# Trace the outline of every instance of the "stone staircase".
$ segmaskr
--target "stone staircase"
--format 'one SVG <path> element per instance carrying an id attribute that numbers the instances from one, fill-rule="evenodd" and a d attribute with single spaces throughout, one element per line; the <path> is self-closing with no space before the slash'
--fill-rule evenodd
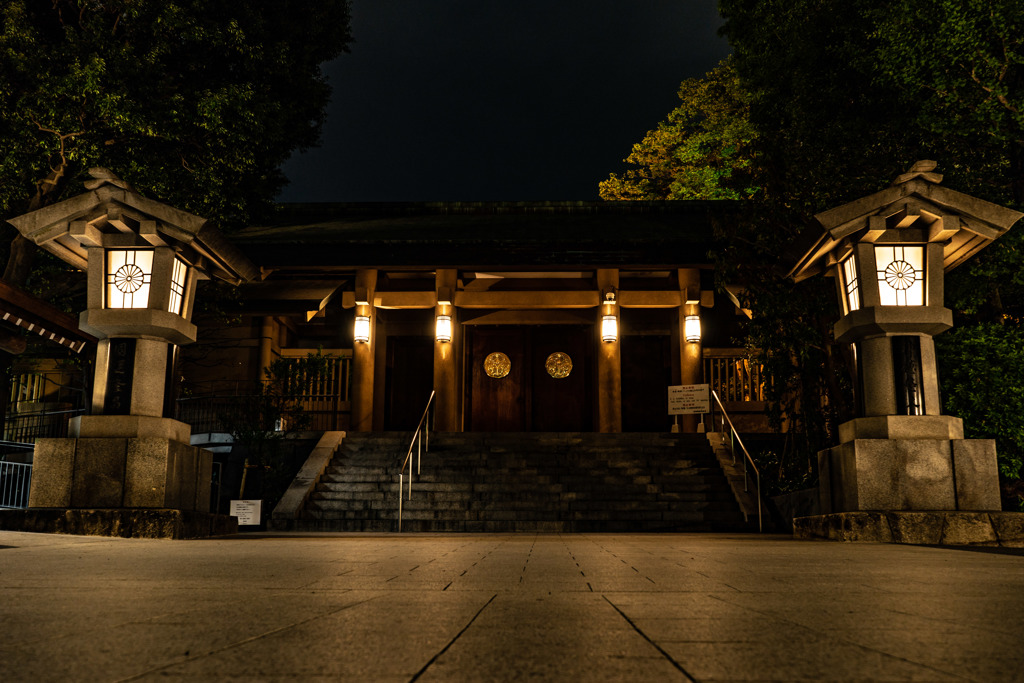
<path id="1" fill-rule="evenodd" d="M 661 531 L 729 531 L 756 530 L 756 518 L 747 522 L 705 435 L 646 433 L 607 434 L 585 433 L 433 433 L 430 438 L 430 450 L 422 456 L 421 472 L 414 480 L 411 501 L 404 491 L 402 531 L 510 532 L 515 531 L 584 532 Z M 346 436 L 295 519 L 274 519 L 276 529 L 319 531 L 396 531 L 398 527 L 398 468 L 411 435 L 404 433 L 352 433 Z"/>

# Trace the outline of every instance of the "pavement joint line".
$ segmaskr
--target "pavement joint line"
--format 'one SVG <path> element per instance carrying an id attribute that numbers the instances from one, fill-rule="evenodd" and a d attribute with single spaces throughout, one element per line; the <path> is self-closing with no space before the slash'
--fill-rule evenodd
<path id="1" fill-rule="evenodd" d="M 877 654 L 884 658 L 888 658 L 924 668 L 949 676 L 956 676 L 961 677 L 965 680 L 973 680 L 967 677 L 962 677 L 958 672 L 939 668 L 923 662 L 892 654 L 876 648 L 856 642 L 838 633 L 833 633 L 830 637 L 835 640 L 865 651 Z M 735 607 L 739 607 L 760 616 L 790 624 L 806 631 L 815 631 L 812 627 L 785 617 L 775 613 L 756 609 L 743 605 L 738 605 L 722 598 L 716 594 L 709 594 L 710 598 L 715 599 Z M 888 610 L 894 613 L 905 614 L 911 614 L 894 610 Z M 923 615 L 910 615 L 925 618 Z"/>
<path id="2" fill-rule="evenodd" d="M 697 679 L 695 678 L 667 652 L 638 627 L 626 614 L 605 595 L 601 596 L 634 630 L 657 650 L 679 671 L 692 683 L 697 683 Z"/>
<path id="3" fill-rule="evenodd" d="M 114 683 L 128 683 L 181 664 L 206 658 L 237 647 L 266 638 L 308 623 L 333 615 L 374 600 L 381 596 L 376 596 L 351 603 L 337 609 L 273 629 L 269 631 L 193 656 L 189 655 L 171 662 L 147 670 L 123 679 L 119 679 Z"/>
<path id="4" fill-rule="evenodd" d="M 443 655 L 470 627 L 485 609 L 497 598 L 498 594 L 493 594 L 491 598 L 484 604 L 461 630 L 415 674 L 409 679 L 409 683 L 413 683 L 421 677 L 433 663 Z"/>

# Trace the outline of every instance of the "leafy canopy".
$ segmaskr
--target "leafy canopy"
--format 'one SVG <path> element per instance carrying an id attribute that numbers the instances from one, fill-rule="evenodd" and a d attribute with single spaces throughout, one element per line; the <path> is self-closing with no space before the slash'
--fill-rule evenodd
<path id="1" fill-rule="evenodd" d="M 880 190 L 919 159 L 938 159 L 947 186 L 1014 208 L 1024 208 L 1024 3 L 1014 0 L 790 0 L 721 0 L 720 8 L 734 56 L 706 77 L 683 83 L 683 104 L 637 145 L 627 161 L 638 167 L 600 183 L 603 199 L 745 199 L 746 219 L 717 227 L 724 246 L 716 255 L 720 284 L 739 285 L 742 306 L 755 312 L 743 340 L 775 380 L 768 390 L 774 422 L 787 428 L 787 452 L 771 454 L 779 472 L 794 470 L 785 463 L 802 459 L 809 474 L 816 450 L 835 443 L 837 424 L 853 415 L 855 404 L 849 350 L 833 342 L 831 327 L 839 315 L 831 282 L 821 277 L 796 285 L 782 278 L 793 257 L 787 250 L 801 231 L 815 228 L 813 214 Z M 1024 374 L 1011 371 L 1024 360 L 1024 226 L 1020 226 L 947 278 L 946 304 L 955 310 L 957 329 L 939 339 L 945 409 L 964 418 L 974 435 L 999 438 L 1000 467 L 1005 477 L 1019 476 L 1024 414 L 993 394 L 973 401 L 975 378 L 988 371 L 1009 368 L 996 384 L 999 394 L 1024 396 Z"/>
<path id="2" fill-rule="evenodd" d="M 713 199 L 745 199 L 754 195 L 758 189 L 750 184 L 750 168 L 753 162 L 752 149 L 755 133 L 748 119 L 748 104 L 746 94 L 740 86 L 731 62 L 727 59 L 703 77 L 683 81 L 678 92 L 681 102 L 656 129 L 649 131 L 643 140 L 635 145 L 625 162 L 636 167 L 628 170 L 621 177 L 615 173 L 599 184 L 599 195 L 606 200 Z"/>
<path id="3" fill-rule="evenodd" d="M 0 168 L 0 212 L 7 217 L 54 201 L 77 190 L 68 181 L 93 166 L 106 166 L 143 192 L 231 227 L 248 221 L 252 215 L 266 209 L 285 181 L 279 167 L 292 151 L 316 144 L 330 91 L 319 65 L 344 51 L 350 41 L 347 0 L 285 0 L 242 2 L 227 0 L 0 0 Z"/>

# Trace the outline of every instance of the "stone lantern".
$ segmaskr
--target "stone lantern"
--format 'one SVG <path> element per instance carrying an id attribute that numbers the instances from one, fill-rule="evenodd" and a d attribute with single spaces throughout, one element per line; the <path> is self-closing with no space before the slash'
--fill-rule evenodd
<path id="1" fill-rule="evenodd" d="M 941 414 L 934 336 L 952 327 L 952 314 L 943 301 L 944 273 L 961 264 L 1007 231 L 1023 214 L 942 187 L 933 162 L 919 162 L 888 189 L 815 216 L 824 231 L 815 235 L 789 276 L 798 282 L 821 272 L 835 278 L 842 316 L 833 329 L 837 342 L 851 344 L 857 374 L 858 417 L 839 425 L 839 445 L 819 453 L 819 495 L 823 514 L 870 511 L 989 511 L 1001 509 L 994 440 L 965 440 L 961 418 Z"/>
<path id="2" fill-rule="evenodd" d="M 119 535 L 208 535 L 210 504 L 211 454 L 190 445 L 190 426 L 173 419 L 173 370 L 178 347 L 196 340 L 196 327 L 190 322 L 197 279 L 215 277 L 236 285 L 255 276 L 255 267 L 204 219 L 141 196 L 105 169 L 92 169 L 87 193 L 8 221 L 28 239 L 72 265 L 87 271 L 87 308 L 80 316 L 80 328 L 99 338 L 90 414 L 71 420 L 67 439 L 40 439 L 36 445 L 29 505 L 43 519 L 48 509 L 58 519 L 89 519 L 93 528 L 76 530 Z"/>

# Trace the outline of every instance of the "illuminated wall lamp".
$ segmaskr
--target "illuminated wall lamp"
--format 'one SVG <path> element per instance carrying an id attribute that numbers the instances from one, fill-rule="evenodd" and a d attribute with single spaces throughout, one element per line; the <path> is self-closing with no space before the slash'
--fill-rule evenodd
<path id="1" fill-rule="evenodd" d="M 361 315 L 356 315 L 354 325 L 354 341 L 360 343 L 368 343 L 370 336 L 370 320 L 369 316 Z"/>
<path id="2" fill-rule="evenodd" d="M 618 337 L 618 330 L 617 319 L 615 315 L 605 315 L 602 317 L 601 334 L 602 341 L 608 343 L 616 342 Z"/>
<path id="3" fill-rule="evenodd" d="M 435 334 L 437 342 L 446 343 L 451 342 L 452 336 L 452 321 L 450 315 L 438 315 L 436 318 Z"/>
<path id="4" fill-rule="evenodd" d="M 684 319 L 684 335 L 686 342 L 693 343 L 699 343 L 701 340 L 701 324 L 699 315 L 687 315 Z"/>

